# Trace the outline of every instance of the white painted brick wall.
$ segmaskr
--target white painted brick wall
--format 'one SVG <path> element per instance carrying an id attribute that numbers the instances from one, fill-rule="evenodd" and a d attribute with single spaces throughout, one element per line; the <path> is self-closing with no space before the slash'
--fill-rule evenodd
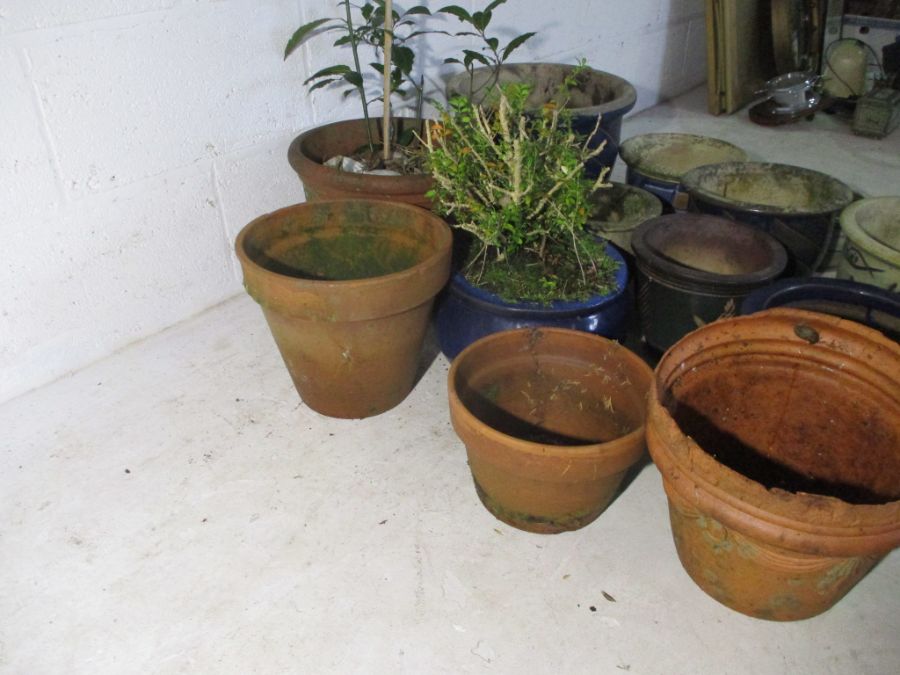
<path id="1" fill-rule="evenodd" d="M 303 22 L 340 12 L 333 0 L 0 0 L 0 231 L 4 234 L 0 269 L 0 401 L 22 393 L 241 292 L 240 273 L 230 247 L 238 230 L 253 217 L 302 199 L 302 190 L 285 159 L 288 142 L 298 131 L 326 121 L 358 116 L 358 103 L 330 90 L 307 94 L 299 84 L 316 69 L 335 61 L 328 37 L 318 39 L 282 63 L 285 39 Z M 703 0 L 635 0 L 627 4 L 608 0 L 511 0 L 495 12 L 494 29 L 505 38 L 530 29 L 540 32 L 513 60 L 572 61 L 584 55 L 592 66 L 625 76 L 638 88 L 640 109 L 705 81 Z M 426 38 L 419 60 L 434 88 L 439 86 L 447 49 L 460 43 L 438 36 Z M 481 1 L 457 0 L 470 10 L 481 6 Z M 455 31 L 462 26 L 453 18 L 444 27 Z M 436 8 L 447 0 L 416 2 Z"/>

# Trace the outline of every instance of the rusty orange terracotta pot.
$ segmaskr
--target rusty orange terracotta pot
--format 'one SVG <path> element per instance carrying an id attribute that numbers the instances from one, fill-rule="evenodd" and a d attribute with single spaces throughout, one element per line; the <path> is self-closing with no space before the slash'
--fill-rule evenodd
<path id="1" fill-rule="evenodd" d="M 411 390 L 434 297 L 448 280 L 452 236 L 445 222 L 428 211 L 404 204 L 359 200 L 337 200 L 298 204 L 258 218 L 245 227 L 236 240 L 236 250 L 242 266 L 246 291 L 259 303 L 300 396 L 309 407 L 325 415 L 358 419 L 382 413 L 401 402 Z"/>
<path id="2" fill-rule="evenodd" d="M 900 346 L 872 329 L 828 315 L 789 309 L 775 309 L 736 319 L 717 321 L 687 335 L 672 347 L 660 360 L 650 401 L 647 436 L 650 453 L 663 476 L 675 544 L 685 570 L 703 590 L 727 606 L 754 617 L 777 620 L 803 619 L 824 612 L 848 592 L 875 564 L 900 542 Z"/>
<path id="3" fill-rule="evenodd" d="M 296 137 L 289 147 L 288 156 L 289 162 L 301 180 L 307 201 L 342 198 L 361 198 L 407 203 L 430 209 L 432 204 L 425 194 L 434 185 L 430 174 L 422 174 L 398 176 L 386 176 L 343 172 L 322 164 L 335 155 L 352 155 L 367 144 L 366 121 L 360 119 L 336 122 L 314 128 Z M 398 134 L 416 123 L 412 118 L 392 118 Z M 381 134 L 381 121 L 373 118 L 370 123 L 374 138 L 378 139 Z"/>
<path id="4" fill-rule="evenodd" d="M 488 510 L 501 520 L 520 529 L 542 533 L 554 533 L 581 528 L 596 519 L 611 502 L 627 470 L 643 455 L 646 400 L 653 373 L 641 359 L 614 341 L 580 331 L 551 328 L 531 328 L 494 333 L 471 344 L 456 357 L 450 370 L 448 384 L 451 419 L 454 429 L 464 443 L 477 493 Z"/>

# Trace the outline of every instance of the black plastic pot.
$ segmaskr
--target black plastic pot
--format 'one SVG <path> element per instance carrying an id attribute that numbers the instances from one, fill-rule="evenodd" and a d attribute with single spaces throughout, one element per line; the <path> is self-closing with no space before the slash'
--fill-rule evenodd
<path id="1" fill-rule="evenodd" d="M 645 222 L 636 229 L 632 238 L 632 246 L 637 263 L 638 305 L 641 327 L 645 340 L 651 347 L 663 351 L 691 331 L 715 320 L 736 315 L 743 298 L 757 288 L 768 285 L 783 272 L 787 264 L 787 254 L 783 246 L 772 237 L 752 227 L 717 217 L 699 214 L 679 213 L 659 217 Z"/>

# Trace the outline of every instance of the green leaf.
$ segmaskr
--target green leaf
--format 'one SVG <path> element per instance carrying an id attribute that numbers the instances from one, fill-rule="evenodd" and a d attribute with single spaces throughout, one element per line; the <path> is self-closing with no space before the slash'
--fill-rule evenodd
<path id="1" fill-rule="evenodd" d="M 505 4 L 506 0 L 495 0 L 489 4 L 485 9 L 485 11 L 491 11 L 501 4 Z"/>
<path id="2" fill-rule="evenodd" d="M 384 66 L 383 63 L 379 62 L 371 62 L 369 65 L 378 72 L 383 75 L 384 70 Z"/>
<path id="3" fill-rule="evenodd" d="M 348 66 L 344 65 L 337 65 L 333 66 L 327 67 L 320 70 L 306 79 L 303 84 L 305 85 L 314 80 L 324 77 L 339 75 L 346 76 L 347 73 L 352 72 Z"/>
<path id="4" fill-rule="evenodd" d="M 392 61 L 403 73 L 408 74 L 411 72 L 415 57 L 414 51 L 408 47 L 402 46 L 397 46 L 393 49 L 392 56 Z"/>
<path id="5" fill-rule="evenodd" d="M 467 68 L 471 65 L 473 61 L 477 61 L 485 65 L 489 66 L 490 64 L 489 60 L 485 56 L 478 52 L 471 50 L 462 50 L 465 55 L 464 60 L 464 64 Z"/>
<path id="6" fill-rule="evenodd" d="M 463 8 L 456 5 L 448 5 L 437 11 L 442 12 L 456 16 L 461 21 L 472 23 L 472 16 Z"/>
<path id="7" fill-rule="evenodd" d="M 457 58 L 451 57 L 449 57 L 444 59 L 443 63 L 446 64 L 458 64 L 462 65 L 462 62 Z"/>
<path id="8" fill-rule="evenodd" d="M 349 83 L 356 87 L 362 87 L 363 83 L 363 79 L 360 73 L 354 71 L 350 71 L 343 74 L 343 79 Z"/>
<path id="9" fill-rule="evenodd" d="M 303 25 L 295 31 L 287 43 L 285 48 L 284 55 L 285 59 L 314 31 L 333 19 L 328 18 L 318 19 Z"/>
<path id="10" fill-rule="evenodd" d="M 485 40 L 488 45 L 492 50 L 492 51 L 496 51 L 499 45 L 499 41 L 496 37 L 492 37 Z"/>
<path id="11" fill-rule="evenodd" d="M 324 79 L 317 82 L 308 88 L 308 92 L 311 92 L 315 90 L 326 86 L 338 81 L 338 78 L 332 78 L 328 79 Z"/>
<path id="12" fill-rule="evenodd" d="M 368 21 L 375 7 L 370 3 L 365 3 L 360 9 L 361 14 L 364 19 Z"/>
<path id="13" fill-rule="evenodd" d="M 484 31 L 490 22 L 493 14 L 488 10 L 483 11 L 475 12 L 472 16 L 472 23 L 475 28 L 480 31 Z"/>
<path id="14" fill-rule="evenodd" d="M 415 6 L 406 11 L 404 15 L 419 14 L 431 15 L 430 11 L 427 7 L 419 5 L 420 6 Z"/>
<path id="15" fill-rule="evenodd" d="M 516 37 L 510 41 L 504 49 L 501 58 L 502 62 L 506 60 L 512 52 L 536 34 L 535 32 L 529 32 Z"/>

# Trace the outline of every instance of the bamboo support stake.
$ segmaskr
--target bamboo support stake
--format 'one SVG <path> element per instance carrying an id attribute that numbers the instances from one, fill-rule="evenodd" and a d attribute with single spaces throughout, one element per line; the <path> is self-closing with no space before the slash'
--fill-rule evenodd
<path id="1" fill-rule="evenodd" d="M 385 163 L 391 158 L 390 122 L 391 68 L 393 33 L 393 23 L 392 0 L 385 0 L 384 38 L 383 109 L 383 159 Z"/>

